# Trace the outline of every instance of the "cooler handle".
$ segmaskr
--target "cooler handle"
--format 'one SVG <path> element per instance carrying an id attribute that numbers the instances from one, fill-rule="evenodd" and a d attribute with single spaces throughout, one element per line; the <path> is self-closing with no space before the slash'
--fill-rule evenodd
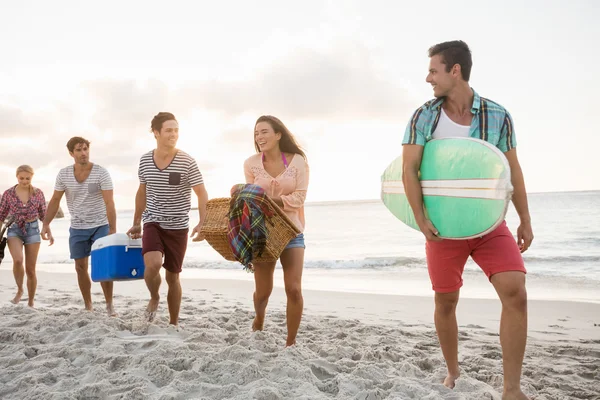
<path id="1" fill-rule="evenodd" d="M 135 249 L 137 249 L 142 248 L 142 244 L 132 244 L 132 241 L 135 239 L 130 239 L 129 242 L 129 244 L 125 246 L 125 251 L 127 252 L 130 248 Z M 140 239 L 136 239 L 134 240 L 138 240 Z"/>

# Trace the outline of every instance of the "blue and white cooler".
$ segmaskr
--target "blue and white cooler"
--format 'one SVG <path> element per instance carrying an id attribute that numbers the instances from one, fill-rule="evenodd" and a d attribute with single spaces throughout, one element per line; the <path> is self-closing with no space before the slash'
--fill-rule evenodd
<path id="1" fill-rule="evenodd" d="M 96 240 L 92 246 L 91 255 L 91 278 L 94 282 L 113 281 L 121 281 L 143 279 L 144 275 L 144 263 L 142 253 L 142 243 L 141 239 L 131 239 L 127 234 L 121 233 L 116 233 Z"/>

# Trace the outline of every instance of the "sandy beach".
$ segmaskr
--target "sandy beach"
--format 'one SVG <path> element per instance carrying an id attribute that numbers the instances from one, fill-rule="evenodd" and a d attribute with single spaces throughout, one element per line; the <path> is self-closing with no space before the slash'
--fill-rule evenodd
<path id="1" fill-rule="evenodd" d="M 142 319 L 147 296 L 143 281 L 115 283 L 115 306 L 120 316 L 110 319 L 103 311 L 103 298 L 99 284 L 93 284 L 94 312 L 83 311 L 74 273 L 38 272 L 39 286 L 35 310 L 27 308 L 24 302 L 16 306 L 9 303 L 14 291 L 11 271 L 0 270 L 0 399 L 363 399 L 500 399 L 502 384 L 501 353 L 497 334 L 500 306 L 498 301 L 482 299 L 462 299 L 458 308 L 460 331 L 459 354 L 463 374 L 452 391 L 441 384 L 445 371 L 433 324 L 433 297 L 400 296 L 304 290 L 305 311 L 296 346 L 285 349 L 285 296 L 281 287 L 276 287 L 271 298 L 264 332 L 251 333 L 253 283 L 240 271 L 242 279 L 212 279 L 208 276 L 182 280 L 184 294 L 181 313 L 181 329 L 177 331 L 168 327 L 165 283 L 161 289 L 161 305 L 157 320 L 150 325 Z M 526 393 L 536 399 L 600 399 L 600 304 L 533 300 L 529 304 L 529 336 L 523 371 L 523 386 Z"/>

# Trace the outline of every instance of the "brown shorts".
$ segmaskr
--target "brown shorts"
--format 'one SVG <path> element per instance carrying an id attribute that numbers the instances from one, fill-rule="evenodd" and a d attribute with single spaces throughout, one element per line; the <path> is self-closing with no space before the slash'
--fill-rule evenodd
<path id="1" fill-rule="evenodd" d="M 188 229 L 172 230 L 163 229 L 158 223 L 144 223 L 142 239 L 142 255 L 148 252 L 155 251 L 160 251 L 164 257 L 163 267 L 168 271 L 179 274 L 182 270 L 182 266 L 187 247 L 188 237 Z"/>

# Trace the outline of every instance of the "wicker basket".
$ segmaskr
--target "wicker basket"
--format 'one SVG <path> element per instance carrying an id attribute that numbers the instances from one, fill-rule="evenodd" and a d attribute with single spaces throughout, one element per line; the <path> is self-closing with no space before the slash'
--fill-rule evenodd
<path id="1" fill-rule="evenodd" d="M 230 198 L 216 198 L 208 201 L 206 206 L 207 210 L 207 214 L 201 230 L 210 246 L 212 247 L 227 260 L 232 261 L 236 261 L 229 244 L 228 235 L 228 216 L 230 205 Z M 255 257 L 252 262 L 257 262 L 276 261 L 279 257 L 289 242 L 295 237 L 301 233 L 295 225 L 272 200 L 268 198 L 269 207 L 274 213 L 267 225 L 268 233 L 266 245 L 261 257 Z"/>

